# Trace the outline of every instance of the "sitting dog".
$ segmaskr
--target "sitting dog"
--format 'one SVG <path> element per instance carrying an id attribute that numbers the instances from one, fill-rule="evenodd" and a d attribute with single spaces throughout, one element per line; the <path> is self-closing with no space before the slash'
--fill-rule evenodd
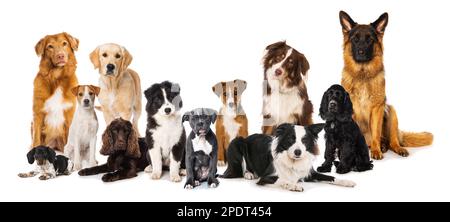
<path id="1" fill-rule="evenodd" d="M 145 172 L 150 173 L 153 180 L 161 177 L 163 167 L 170 166 L 170 180 L 174 182 L 181 182 L 180 171 L 180 167 L 184 168 L 184 153 L 186 141 L 186 133 L 182 121 L 182 117 L 179 112 L 182 107 L 182 101 L 180 95 L 180 86 L 176 84 L 166 81 L 161 83 L 155 84 L 148 88 L 144 93 L 147 100 L 146 110 L 148 115 L 147 121 L 146 140 L 148 146 L 152 164 L 145 169 Z"/>
<path id="2" fill-rule="evenodd" d="M 37 165 L 35 170 L 31 171 L 28 173 L 21 173 L 17 175 L 20 177 L 25 178 L 29 177 L 33 177 L 41 173 L 40 180 L 46 180 L 54 178 L 59 175 L 69 175 L 72 170 L 73 166 L 70 160 L 66 157 L 62 155 L 56 155 L 55 151 L 49 147 L 45 146 L 37 146 L 29 151 L 27 154 L 27 157 L 29 164 L 33 164 L 36 160 Z"/>
<path id="3" fill-rule="evenodd" d="M 262 134 L 254 134 L 246 138 L 238 137 L 231 142 L 227 152 L 228 162 L 228 167 L 222 176 L 224 178 L 233 178 L 244 177 L 248 179 L 260 178 L 257 185 L 276 184 L 288 190 L 301 192 L 303 189 L 299 182 L 302 181 L 312 181 L 325 182 L 337 185 L 351 187 L 356 186 L 354 182 L 346 180 L 340 180 L 331 176 L 320 174 L 313 169 L 313 161 L 318 152 L 316 142 L 319 133 L 323 128 L 325 124 L 315 124 L 308 126 L 302 126 L 285 123 L 276 128 L 274 137 Z M 245 159 L 245 177 L 242 165 Z"/>
<path id="4" fill-rule="evenodd" d="M 336 172 L 342 174 L 353 170 L 356 171 L 362 171 L 371 170 L 373 167 L 372 161 L 370 161 L 369 150 L 364 137 L 356 122 L 352 118 L 353 111 L 351 99 L 349 95 L 342 86 L 336 84 L 331 86 L 323 95 L 320 108 L 320 117 L 326 121 L 325 130 L 326 147 L 325 154 L 325 161 L 321 166 L 316 169 L 320 172 L 330 172 L 336 153 L 340 161 L 335 163 L 336 167 Z"/>
<path id="5" fill-rule="evenodd" d="M 69 131 L 68 142 L 64 148 L 64 153 L 73 161 L 75 170 L 80 170 L 82 167 L 82 160 L 87 161 L 88 165 L 87 167 L 92 167 L 97 165 L 97 162 L 95 158 L 96 145 L 98 126 L 97 117 L 94 108 L 94 104 L 95 96 L 99 96 L 100 88 L 92 85 L 80 85 L 73 88 L 72 92 L 77 98 L 78 106 L 74 115 Z"/>
<path id="6" fill-rule="evenodd" d="M 200 182 L 208 181 L 209 187 L 215 188 L 220 184 L 216 177 L 217 167 L 217 153 L 218 149 L 216 136 L 209 126 L 215 122 L 217 115 L 215 110 L 204 108 L 198 108 L 183 114 L 183 122 L 188 121 L 192 129 L 192 130 L 187 139 L 186 144 L 186 166 L 187 176 L 185 185 L 185 189 L 192 189 L 196 186 L 200 185 Z"/>
<path id="7" fill-rule="evenodd" d="M 109 182 L 136 177 L 138 172 L 142 171 L 149 165 L 149 161 L 147 157 L 148 148 L 143 137 L 138 139 L 137 134 L 131 122 L 120 118 L 119 118 L 112 121 L 103 134 L 102 137 L 103 144 L 100 153 L 108 156 L 107 163 L 97 166 L 81 170 L 77 173 L 81 176 L 93 175 L 103 173 L 108 173 L 102 176 L 102 181 Z"/>
<path id="8" fill-rule="evenodd" d="M 227 160 L 226 157 L 226 150 L 231 140 L 239 136 L 244 138 L 248 136 L 248 121 L 244 110 L 241 105 L 241 96 L 246 88 L 247 82 L 237 79 L 233 81 L 220 82 L 212 87 L 213 92 L 220 98 L 222 103 L 216 123 L 216 133 L 218 144 L 218 166 L 224 166 Z"/>

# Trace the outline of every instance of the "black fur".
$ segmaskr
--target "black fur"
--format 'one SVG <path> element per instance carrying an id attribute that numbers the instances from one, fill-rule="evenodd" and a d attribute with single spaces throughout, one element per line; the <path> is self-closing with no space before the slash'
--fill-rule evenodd
<path id="1" fill-rule="evenodd" d="M 325 154 L 325 161 L 321 166 L 316 169 L 320 172 L 330 172 L 335 159 L 336 149 L 337 151 L 337 155 L 340 161 L 335 163 L 336 167 L 337 167 L 336 172 L 341 174 L 351 171 L 362 171 L 371 170 L 373 167 L 372 161 L 370 161 L 369 150 L 364 137 L 355 121 L 353 121 L 352 116 L 353 112 L 352 105 L 349 95 L 341 85 L 333 85 L 323 94 L 320 110 L 320 117 L 326 121 L 325 132 L 326 147 Z"/>
<path id="2" fill-rule="evenodd" d="M 52 148 L 45 146 L 37 146 L 29 151 L 27 154 L 27 157 L 29 164 L 33 164 L 36 160 L 39 166 L 40 165 L 44 164 L 46 159 L 51 164 L 53 164 L 56 175 L 68 175 L 69 173 L 69 158 L 66 157 L 62 155 L 56 155 L 56 153 Z"/>

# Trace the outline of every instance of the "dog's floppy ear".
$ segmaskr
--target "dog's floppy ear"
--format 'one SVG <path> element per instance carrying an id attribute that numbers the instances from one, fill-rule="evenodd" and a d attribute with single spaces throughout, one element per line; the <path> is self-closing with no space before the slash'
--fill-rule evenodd
<path id="1" fill-rule="evenodd" d="M 318 137 L 318 135 L 320 132 L 325 126 L 325 124 L 324 123 L 320 123 L 318 124 L 314 124 L 307 126 L 305 126 L 305 130 L 310 133 L 316 138 Z"/>
<path id="2" fill-rule="evenodd" d="M 101 88 L 93 85 L 88 85 L 89 88 L 94 91 L 95 95 L 98 96 L 100 92 Z"/>
<path id="3" fill-rule="evenodd" d="M 348 32 L 358 23 L 355 23 L 352 19 L 346 12 L 342 11 L 339 12 L 339 17 L 343 32 Z"/>
<path id="4" fill-rule="evenodd" d="M 238 94 L 241 95 L 245 90 L 247 86 L 247 82 L 243 80 L 237 79 L 236 80 L 235 78 L 234 83 L 237 84 Z"/>
<path id="5" fill-rule="evenodd" d="M 189 112 L 184 113 L 183 117 L 182 118 L 182 122 L 189 121 L 191 114 L 190 110 Z"/>
<path id="6" fill-rule="evenodd" d="M 71 93 L 75 96 L 77 96 L 79 87 L 81 86 L 79 85 L 75 87 L 74 86 L 71 90 Z"/>
<path id="7" fill-rule="evenodd" d="M 224 82 L 219 82 L 212 87 L 212 90 L 219 98 L 222 94 L 224 89 L 223 88 Z"/>
<path id="8" fill-rule="evenodd" d="M 327 115 L 328 109 L 328 98 L 329 90 L 328 90 L 323 94 L 322 98 L 321 103 L 319 110 L 319 115 L 323 120 L 327 120 L 326 113 Z"/>
<path id="9" fill-rule="evenodd" d="M 112 134 L 112 126 L 114 122 L 115 121 L 111 122 L 109 126 L 107 127 L 102 136 L 102 147 L 100 151 L 101 154 L 104 155 L 109 155 L 113 153 L 112 147 L 114 142 Z"/>
<path id="10" fill-rule="evenodd" d="M 125 47 L 122 47 L 122 52 L 123 56 L 122 63 L 122 72 L 126 70 L 127 68 L 131 63 L 133 58 L 131 54 L 129 52 Z"/>
<path id="11" fill-rule="evenodd" d="M 304 76 L 306 76 L 307 73 L 310 67 L 309 63 L 305 56 L 301 53 L 299 53 L 299 59 L 300 63 L 298 67 L 297 66 L 299 73 L 300 73 Z"/>
<path id="12" fill-rule="evenodd" d="M 278 42 L 277 42 L 267 46 L 266 49 L 266 50 L 270 51 L 278 49 L 286 46 L 286 41 L 280 41 Z"/>
<path id="13" fill-rule="evenodd" d="M 47 36 L 43 37 L 45 38 L 40 39 L 36 45 L 35 46 L 35 51 L 36 53 L 39 57 L 43 55 L 44 53 L 46 44 Z"/>
<path id="14" fill-rule="evenodd" d="M 388 23 L 388 13 L 383 13 L 375 22 L 371 23 L 371 25 L 379 34 L 383 34 Z"/>
<path id="15" fill-rule="evenodd" d="M 210 116 L 211 116 L 211 123 L 214 124 L 217 118 L 217 111 L 213 110 L 215 109 L 206 108 L 204 109 L 203 110 L 204 114 Z"/>
<path id="16" fill-rule="evenodd" d="M 95 69 L 98 69 L 100 66 L 99 56 L 99 52 L 100 50 L 98 46 L 97 48 L 92 51 L 89 56 L 90 58 L 91 63 L 93 64 Z"/>
<path id="17" fill-rule="evenodd" d="M 34 157 L 35 152 L 35 148 L 33 148 L 27 153 L 27 157 L 29 164 L 33 164 L 35 160 Z"/>
<path id="18" fill-rule="evenodd" d="M 125 155 L 132 158 L 137 158 L 141 157 L 141 155 L 138 141 L 138 137 L 136 131 L 131 123 L 132 122 L 127 121 L 127 127 L 128 127 L 130 131 L 127 142 L 127 149 Z"/>
<path id="19" fill-rule="evenodd" d="M 48 147 L 46 147 L 46 148 L 48 155 L 48 161 L 53 164 L 56 159 L 56 153 L 52 148 Z"/>
<path id="20" fill-rule="evenodd" d="M 69 42 L 70 45 L 73 51 L 77 51 L 79 44 L 79 40 L 76 38 L 65 32 L 63 32 L 63 34 Z"/>
<path id="21" fill-rule="evenodd" d="M 348 121 L 352 119 L 353 111 L 352 102 L 350 97 L 348 93 L 342 88 L 343 94 L 343 96 L 342 113 L 337 116 L 338 119 L 342 121 Z"/>

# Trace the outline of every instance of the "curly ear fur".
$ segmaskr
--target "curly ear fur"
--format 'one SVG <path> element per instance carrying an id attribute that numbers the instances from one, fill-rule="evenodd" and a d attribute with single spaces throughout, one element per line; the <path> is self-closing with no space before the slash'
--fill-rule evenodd
<path id="1" fill-rule="evenodd" d="M 112 124 L 110 124 L 106 129 L 103 134 L 102 137 L 102 147 L 100 151 L 101 154 L 104 155 L 109 155 L 113 153 L 112 147 L 114 142 L 111 130 L 112 130 Z"/>
<path id="2" fill-rule="evenodd" d="M 344 95 L 342 107 L 342 113 L 338 115 L 337 114 L 337 119 L 341 121 L 349 121 L 352 119 L 353 111 L 352 102 L 348 93 L 342 88 L 342 92 Z"/>
<path id="3" fill-rule="evenodd" d="M 322 98 L 321 103 L 319 110 L 319 115 L 323 120 L 327 120 L 328 104 L 329 103 L 328 100 L 328 95 L 329 91 L 328 90 L 323 94 Z"/>
<path id="4" fill-rule="evenodd" d="M 46 149 L 48 154 L 48 161 L 53 164 L 56 159 L 56 152 L 51 148 L 47 147 Z"/>
<path id="5" fill-rule="evenodd" d="M 34 157 L 35 152 L 35 148 L 33 148 L 27 153 L 27 157 L 29 164 L 33 164 L 35 160 Z"/>
<path id="6" fill-rule="evenodd" d="M 128 136 L 127 145 L 127 149 L 125 155 L 132 158 L 140 158 L 141 156 L 139 146 L 137 133 L 135 132 L 134 128 L 130 122 L 128 120 L 127 123 L 127 127 L 129 127 L 130 133 Z"/>

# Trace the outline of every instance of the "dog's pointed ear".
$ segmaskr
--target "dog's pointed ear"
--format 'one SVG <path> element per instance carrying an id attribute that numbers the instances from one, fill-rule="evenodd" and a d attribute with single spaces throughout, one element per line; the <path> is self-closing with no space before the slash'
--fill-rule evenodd
<path id="1" fill-rule="evenodd" d="M 327 120 L 326 114 L 328 111 L 328 96 L 329 90 L 328 90 L 323 94 L 322 98 L 321 103 L 319 110 L 319 115 L 323 120 Z"/>
<path id="2" fill-rule="evenodd" d="M 346 12 L 342 11 L 339 12 L 339 17 L 343 32 L 348 32 L 358 23 L 355 23 L 352 19 Z"/>
<path id="3" fill-rule="evenodd" d="M 112 123 L 115 121 L 111 122 L 104 132 L 102 136 L 102 147 L 100 151 L 101 154 L 104 155 L 109 155 L 113 153 L 112 147 L 114 142 L 112 134 Z"/>
<path id="4" fill-rule="evenodd" d="M 298 67 L 299 71 L 299 74 L 300 72 L 303 76 L 307 76 L 306 75 L 310 67 L 309 63 L 305 56 L 301 53 L 299 53 L 299 59 L 300 63 Z"/>
<path id="5" fill-rule="evenodd" d="M 325 124 L 324 123 L 320 123 L 318 124 L 314 124 L 307 126 L 305 126 L 305 130 L 309 132 L 315 137 L 317 138 L 317 137 L 320 132 L 325 126 Z"/>
<path id="6" fill-rule="evenodd" d="M 383 13 L 375 22 L 371 23 L 371 25 L 379 34 L 383 34 L 388 23 L 388 13 Z"/>
<path id="7" fill-rule="evenodd" d="M 132 122 L 127 121 L 127 127 L 129 127 L 130 131 L 127 142 L 127 149 L 125 153 L 126 156 L 133 158 L 140 158 L 141 156 L 141 154 L 138 141 L 138 137 L 136 131 L 136 130 L 131 123 Z"/>
<path id="8" fill-rule="evenodd" d="M 96 96 L 98 96 L 100 92 L 101 88 L 93 85 L 88 85 L 89 89 L 90 87 L 92 91 L 93 90 Z"/>
<path id="9" fill-rule="evenodd" d="M 48 155 L 48 160 L 52 165 L 56 159 L 56 153 L 52 148 L 48 147 L 46 147 L 46 148 Z"/>
<path id="10" fill-rule="evenodd" d="M 235 78 L 234 83 L 237 84 L 238 94 L 241 95 L 245 90 L 247 86 L 247 82 L 243 80 L 237 79 L 236 80 Z"/>
<path id="11" fill-rule="evenodd" d="M 100 48 L 98 47 L 92 51 L 89 56 L 90 58 L 91 63 L 94 65 L 94 69 L 98 69 L 100 67 L 99 54 Z"/>
<path id="12" fill-rule="evenodd" d="M 34 158 L 35 152 L 35 148 L 32 148 L 27 154 L 28 163 L 31 164 L 33 164 L 35 160 Z"/>
<path id="13" fill-rule="evenodd" d="M 216 83 L 212 88 L 212 90 L 219 98 L 222 94 L 224 89 L 223 88 L 224 82 L 220 82 Z"/>
<path id="14" fill-rule="evenodd" d="M 81 86 L 79 85 L 75 87 L 74 86 L 71 90 L 71 93 L 75 96 L 77 96 L 79 87 Z"/>
<path id="15" fill-rule="evenodd" d="M 45 38 L 40 39 L 36 45 L 35 46 L 35 50 L 36 54 L 40 57 L 43 55 L 45 50 L 46 44 L 47 40 L 46 42 L 48 36 L 43 37 Z"/>
<path id="16" fill-rule="evenodd" d="M 191 112 L 189 111 L 187 112 L 185 112 L 182 118 L 182 122 L 189 121 L 191 114 Z"/>
<path id="17" fill-rule="evenodd" d="M 78 49 L 79 44 L 79 40 L 76 38 L 65 32 L 63 32 L 64 37 L 65 36 L 69 43 L 73 51 L 77 51 Z"/>
<path id="18" fill-rule="evenodd" d="M 132 55 L 129 52 L 125 47 L 122 47 L 122 52 L 123 56 L 122 63 L 122 72 L 126 70 L 131 63 L 133 59 Z"/>

